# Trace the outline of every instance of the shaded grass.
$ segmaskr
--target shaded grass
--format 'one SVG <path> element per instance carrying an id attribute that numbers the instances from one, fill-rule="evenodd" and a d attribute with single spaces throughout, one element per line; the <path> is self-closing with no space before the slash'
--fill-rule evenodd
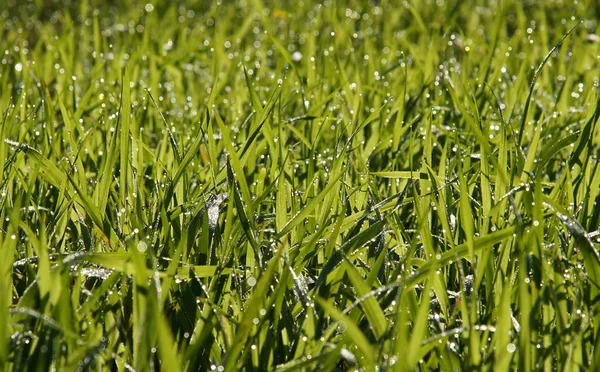
<path id="1" fill-rule="evenodd" d="M 595 3 L 461 2 L 349 2 L 299 3 L 293 6 L 257 1 L 195 6 L 191 2 L 117 5 L 91 1 L 57 6 L 42 1 L 10 6 L 3 13 L 0 105 L 2 109 L 0 153 L 1 180 L 0 287 L 0 359 L 6 369 L 44 368 L 73 369 L 303 370 L 324 369 L 549 369 L 594 368 L 598 363 L 598 217 L 598 66 Z"/>

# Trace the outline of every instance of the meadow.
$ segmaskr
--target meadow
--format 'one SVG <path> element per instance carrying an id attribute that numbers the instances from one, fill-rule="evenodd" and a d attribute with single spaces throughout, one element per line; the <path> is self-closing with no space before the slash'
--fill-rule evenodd
<path id="1" fill-rule="evenodd" d="M 594 0 L 504 1 L 282 0 L 192 1 L 6 0 L 0 10 L 0 370 L 118 371 L 479 370 L 597 370 L 600 366 L 600 207 L 599 131 L 596 127 L 600 111 L 600 5 Z"/>

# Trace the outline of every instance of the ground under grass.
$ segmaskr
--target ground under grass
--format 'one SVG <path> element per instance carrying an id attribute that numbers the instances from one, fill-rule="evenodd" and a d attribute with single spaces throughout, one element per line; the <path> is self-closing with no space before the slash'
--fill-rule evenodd
<path id="1" fill-rule="evenodd" d="M 598 251 L 600 180 L 598 135 L 600 59 L 599 8 L 595 1 L 316 1 L 148 2 L 9 0 L 0 7 L 0 329 L 0 370 L 281 370 L 545 370 L 600 369 L 600 255 Z"/>

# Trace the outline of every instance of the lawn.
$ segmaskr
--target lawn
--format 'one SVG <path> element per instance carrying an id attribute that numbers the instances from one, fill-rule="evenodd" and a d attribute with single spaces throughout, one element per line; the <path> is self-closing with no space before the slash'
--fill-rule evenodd
<path id="1" fill-rule="evenodd" d="M 190 371 L 407 370 L 598 370 L 600 366 L 600 168 L 598 164 L 600 100 L 600 6 L 596 1 L 372 0 L 103 1 L 7 0 L 0 7 L 0 359 L 0 370 Z"/>

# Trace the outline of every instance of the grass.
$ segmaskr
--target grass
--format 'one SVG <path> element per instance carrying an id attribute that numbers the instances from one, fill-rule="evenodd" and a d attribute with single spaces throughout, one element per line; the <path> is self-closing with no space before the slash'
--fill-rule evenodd
<path id="1" fill-rule="evenodd" d="M 165 2 L 39 1 L 9 2 L 0 11 L 0 111 L 0 169 L 0 320 L 0 370 L 22 370 L 388 370 L 596 370 L 600 365 L 599 253 L 600 183 L 598 143 L 600 43 L 596 34 L 600 9 L 594 1 L 374 1 L 310 1 Z"/>

